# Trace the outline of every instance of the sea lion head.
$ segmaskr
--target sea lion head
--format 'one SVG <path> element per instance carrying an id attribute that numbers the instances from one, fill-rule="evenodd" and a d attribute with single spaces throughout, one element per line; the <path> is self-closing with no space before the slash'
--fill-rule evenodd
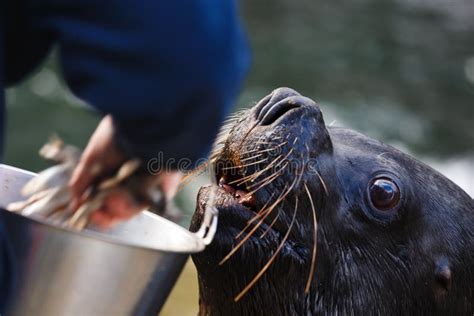
<path id="1" fill-rule="evenodd" d="M 192 256 L 198 271 L 201 314 L 352 314 L 473 313 L 474 306 L 474 215 L 472 198 L 446 178 L 426 165 L 390 146 L 348 129 L 326 126 L 319 105 L 289 88 L 278 88 L 249 109 L 239 113 L 225 126 L 215 146 L 211 161 L 219 186 L 216 191 L 207 186 L 200 189 L 191 229 L 198 229 L 205 207 L 214 206 L 219 210 L 219 224 L 214 240 L 205 251 Z"/>

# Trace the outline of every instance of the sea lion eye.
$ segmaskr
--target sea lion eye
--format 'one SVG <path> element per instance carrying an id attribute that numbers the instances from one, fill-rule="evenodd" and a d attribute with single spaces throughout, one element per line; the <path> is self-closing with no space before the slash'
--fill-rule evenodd
<path id="1" fill-rule="evenodd" d="M 388 178 L 384 177 L 380 177 L 372 180 L 369 187 L 369 197 L 372 204 L 375 208 L 379 210 L 384 211 L 390 210 L 397 206 L 400 200 L 400 192 L 399 188 L 396 183 L 392 180 Z"/>

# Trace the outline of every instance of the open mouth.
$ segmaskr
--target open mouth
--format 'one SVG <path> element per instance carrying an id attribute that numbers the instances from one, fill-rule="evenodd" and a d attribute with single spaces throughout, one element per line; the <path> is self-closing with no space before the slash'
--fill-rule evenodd
<path id="1" fill-rule="evenodd" d="M 255 195 L 250 192 L 247 188 L 245 184 L 246 180 L 245 179 L 246 176 L 244 172 L 230 162 L 222 162 L 222 161 L 216 165 L 216 179 L 220 188 L 227 193 L 233 197 L 236 203 L 240 204 L 249 210 L 249 211 L 256 212 L 256 202 Z"/>

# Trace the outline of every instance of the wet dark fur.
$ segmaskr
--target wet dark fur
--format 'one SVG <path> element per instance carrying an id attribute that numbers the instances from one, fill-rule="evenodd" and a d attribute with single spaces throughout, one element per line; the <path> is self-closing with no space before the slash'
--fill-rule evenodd
<path id="1" fill-rule="evenodd" d="M 325 127 L 319 107 L 312 101 L 289 89 L 279 88 L 253 108 L 240 114 L 225 130 L 213 156 L 214 163 L 238 165 L 241 160 L 253 154 L 248 151 L 266 149 L 286 141 L 278 153 L 297 163 L 283 170 L 280 176 L 255 194 L 258 211 L 268 199 L 273 200 L 290 184 L 301 175 L 291 192 L 278 206 L 246 243 L 223 265 L 218 264 L 239 240 L 233 239 L 254 215 L 221 189 L 217 192 L 215 204 L 219 210 L 219 226 L 213 243 L 203 252 L 193 256 L 199 275 L 200 313 L 214 315 L 415 315 L 449 314 L 470 315 L 474 314 L 474 215 L 472 199 L 464 191 L 433 169 L 392 147 L 348 129 Z M 402 202 L 397 209 L 385 212 L 376 211 L 368 204 L 367 187 L 369 182 L 376 174 L 386 174 L 396 179 L 402 194 Z M 252 279 L 267 262 L 280 243 L 289 226 L 294 213 L 296 197 L 298 202 L 295 224 L 281 252 L 265 274 L 246 295 L 236 303 L 233 299 Z M 263 106 L 279 101 L 297 103 L 301 108 L 289 112 L 267 125 L 263 125 L 256 120 Z M 309 293 L 305 294 L 304 289 L 310 270 L 313 241 L 312 209 L 304 187 L 305 182 L 314 201 L 318 220 L 316 268 Z M 209 188 L 203 187 L 198 197 L 198 204 L 191 229 L 197 229 L 209 197 Z M 273 159 L 271 151 L 263 154 L 268 160 L 240 171 L 246 175 L 262 169 Z M 264 237 L 259 238 L 279 211 L 280 215 L 275 225 Z M 316 172 L 310 170 L 308 164 L 318 171 L 326 186 L 327 194 Z M 258 179 L 271 175 L 269 170 Z M 245 162 L 257 161 L 263 157 L 259 157 Z"/>

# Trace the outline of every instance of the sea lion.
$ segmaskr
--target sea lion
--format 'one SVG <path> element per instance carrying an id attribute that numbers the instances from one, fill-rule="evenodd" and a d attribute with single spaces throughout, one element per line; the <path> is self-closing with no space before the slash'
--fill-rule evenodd
<path id="1" fill-rule="evenodd" d="M 288 88 L 278 88 L 253 107 L 240 113 L 227 124 L 216 144 L 211 161 L 219 186 L 212 200 L 210 187 L 201 188 L 190 229 L 195 231 L 209 202 L 219 210 L 219 224 L 214 240 L 205 251 L 192 256 L 198 272 L 200 315 L 426 315 L 441 314 L 472 315 L 474 311 L 474 218 L 473 201 L 469 195 L 441 174 L 399 150 L 349 129 L 326 126 L 319 108 L 315 102 Z"/>

